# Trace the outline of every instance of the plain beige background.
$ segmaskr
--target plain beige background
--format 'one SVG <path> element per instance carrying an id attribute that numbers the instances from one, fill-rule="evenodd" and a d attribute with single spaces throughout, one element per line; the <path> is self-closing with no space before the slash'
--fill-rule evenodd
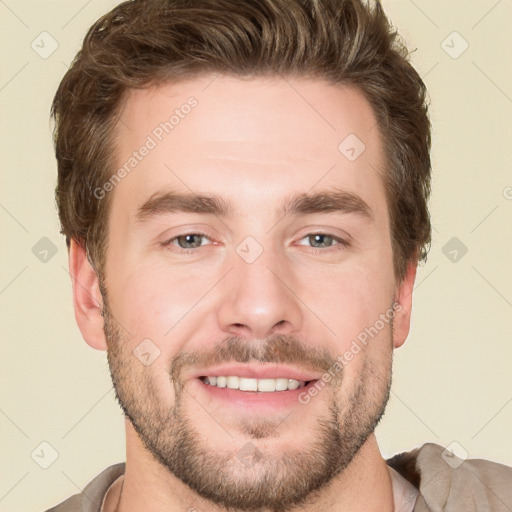
<path id="1" fill-rule="evenodd" d="M 512 1 L 383 0 L 385 8 L 411 48 L 417 48 L 412 59 L 430 89 L 433 129 L 433 243 L 427 265 L 419 269 L 411 334 L 405 346 L 396 352 L 393 390 L 387 413 L 377 432 L 384 457 L 431 441 L 454 448 L 456 453 L 511 464 L 512 388 L 510 322 L 512 309 L 511 234 L 512 195 L 511 152 L 512 76 L 510 64 Z M 0 308 L 2 319 L 0 420 L 1 457 L 0 510 L 10 512 L 43 510 L 77 492 L 106 466 L 124 460 L 124 422 L 113 395 L 105 355 L 86 346 L 74 321 L 65 244 L 61 236 L 53 199 L 56 171 L 50 134 L 49 105 L 59 82 L 91 23 L 118 2 L 110 0 L 51 1 L 4 0 L 0 2 L 2 69 L 0 82 L 2 165 L 0 220 L 2 231 L 2 265 L 0 279 Z M 41 262 L 41 251 L 49 251 Z"/>

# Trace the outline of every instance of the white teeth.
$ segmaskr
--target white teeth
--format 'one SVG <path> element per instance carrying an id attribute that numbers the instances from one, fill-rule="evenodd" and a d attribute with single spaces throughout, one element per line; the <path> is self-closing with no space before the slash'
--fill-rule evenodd
<path id="1" fill-rule="evenodd" d="M 235 376 L 228 376 L 227 379 L 227 388 L 230 389 L 239 389 L 239 377 Z"/>
<path id="2" fill-rule="evenodd" d="M 257 379 L 246 378 L 240 377 L 239 382 L 239 389 L 243 391 L 257 391 L 258 389 L 258 383 Z"/>
<path id="3" fill-rule="evenodd" d="M 298 389 L 300 384 L 299 381 L 292 379 L 290 379 L 288 385 L 288 389 L 293 390 Z"/>
<path id="4" fill-rule="evenodd" d="M 259 378 L 257 388 L 258 386 L 258 391 L 263 392 L 271 392 L 275 391 L 276 387 L 276 383 L 275 379 L 260 379 Z"/>
<path id="5" fill-rule="evenodd" d="M 277 378 L 279 379 L 276 379 L 276 391 L 288 390 L 288 379 L 281 378 Z"/>
<path id="6" fill-rule="evenodd" d="M 295 390 L 306 386 L 306 382 L 288 378 L 266 379 L 257 379 L 234 376 L 208 376 L 204 381 L 205 383 L 216 387 L 241 390 L 242 391 L 265 392 L 269 392 L 291 390 Z"/>

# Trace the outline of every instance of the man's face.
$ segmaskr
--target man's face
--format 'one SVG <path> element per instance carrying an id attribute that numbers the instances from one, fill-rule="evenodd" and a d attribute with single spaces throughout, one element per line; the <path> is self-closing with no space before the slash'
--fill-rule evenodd
<path id="1" fill-rule="evenodd" d="M 384 409 L 389 392 L 393 338 L 390 310 L 398 292 L 394 278 L 389 221 L 382 177 L 384 157 L 375 117 L 365 98 L 354 89 L 308 80 L 257 79 L 245 80 L 212 76 L 129 94 L 116 131 L 116 170 L 135 157 L 137 162 L 112 192 L 106 272 L 106 331 L 111 372 L 119 399 L 141 442 L 165 467 L 199 494 L 223 506 L 255 511 L 259 506 L 279 511 L 302 502 L 312 491 L 322 487 L 347 466 L 373 430 Z M 172 128 L 161 128 L 177 108 Z"/>

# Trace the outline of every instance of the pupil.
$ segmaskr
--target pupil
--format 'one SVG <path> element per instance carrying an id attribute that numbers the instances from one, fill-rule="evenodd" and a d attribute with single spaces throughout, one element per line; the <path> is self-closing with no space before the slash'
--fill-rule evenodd
<path id="1" fill-rule="evenodd" d="M 194 237 L 200 239 L 199 235 L 192 234 L 188 234 L 190 235 L 185 235 L 181 238 L 184 238 L 185 240 L 184 244 L 179 244 L 184 248 L 191 248 L 190 243 L 193 247 L 197 247 L 198 245 L 197 243 L 194 243 Z M 199 241 L 199 245 L 200 245 L 200 240 Z M 182 246 L 185 245 L 185 247 Z"/>
<path id="2" fill-rule="evenodd" d="M 314 243 L 318 243 L 322 246 L 328 246 L 328 243 L 331 237 L 327 235 L 318 234 L 312 236 Z"/>

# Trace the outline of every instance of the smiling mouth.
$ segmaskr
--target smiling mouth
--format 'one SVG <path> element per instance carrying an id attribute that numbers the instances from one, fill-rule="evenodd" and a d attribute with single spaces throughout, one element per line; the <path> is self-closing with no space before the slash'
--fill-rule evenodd
<path id="1" fill-rule="evenodd" d="M 224 388 L 249 392 L 255 392 L 266 393 L 277 392 L 300 389 L 315 381 L 299 381 L 295 379 L 283 377 L 274 379 L 270 378 L 260 379 L 232 376 L 204 376 L 199 379 L 204 383 L 210 386 L 220 388 Z"/>

